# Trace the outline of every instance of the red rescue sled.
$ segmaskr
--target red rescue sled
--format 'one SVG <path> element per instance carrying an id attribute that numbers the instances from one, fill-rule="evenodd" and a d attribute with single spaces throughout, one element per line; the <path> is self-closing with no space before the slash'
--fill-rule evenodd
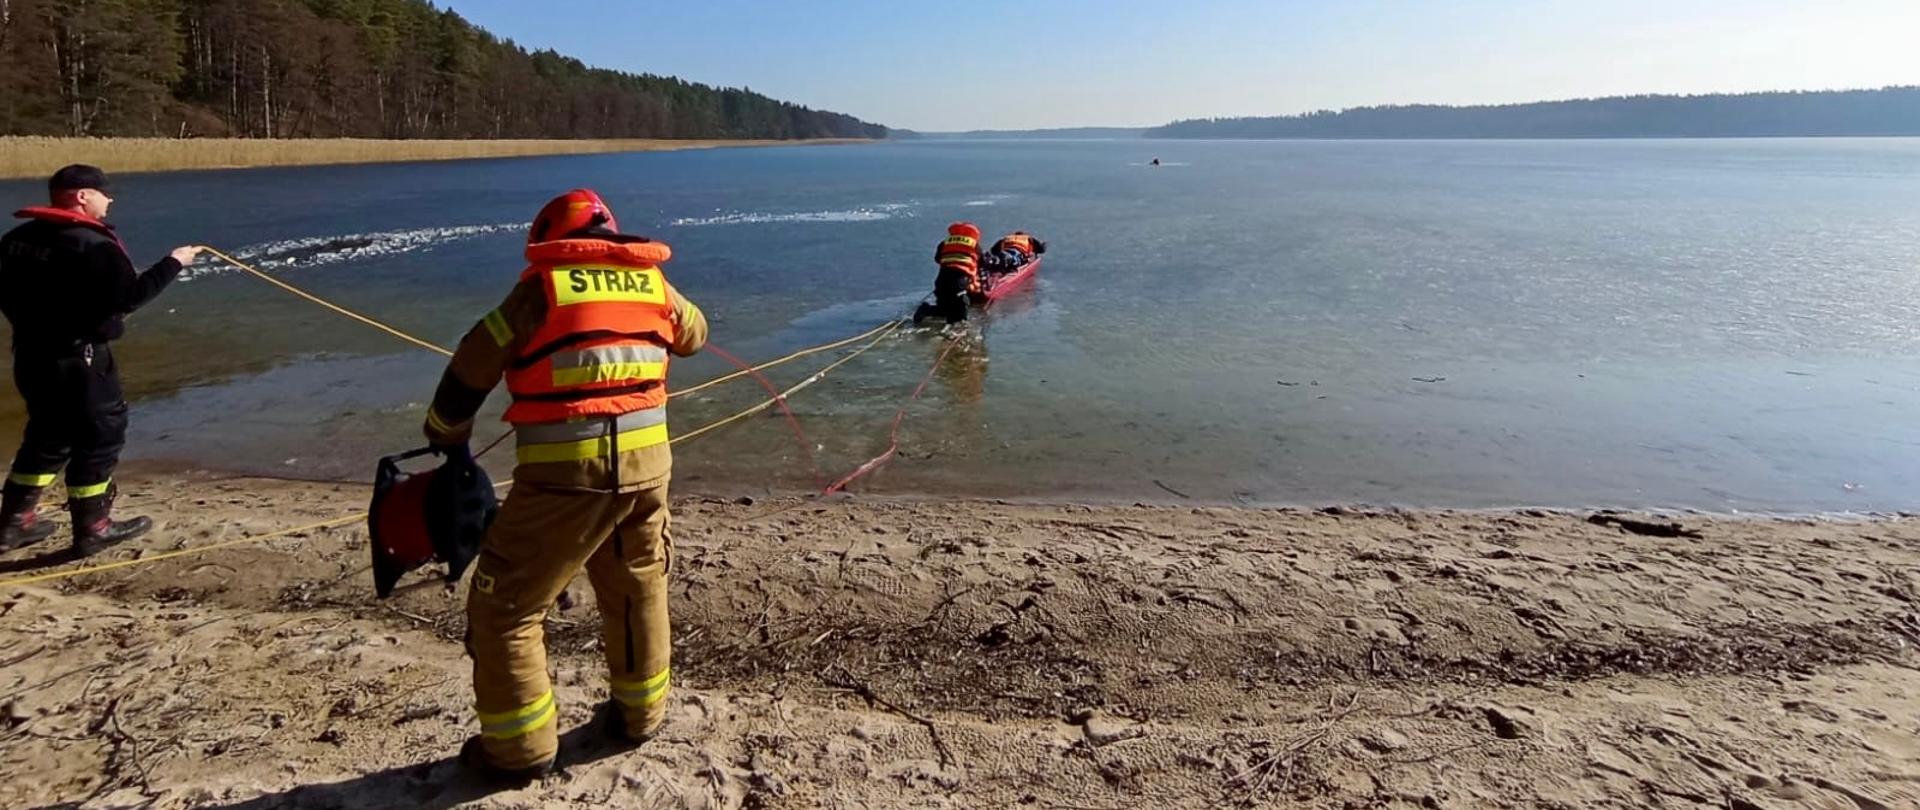
<path id="1" fill-rule="evenodd" d="M 1042 261 L 1042 257 L 1035 257 L 1012 273 L 1004 274 L 986 274 L 983 280 L 988 282 L 983 292 L 968 294 L 973 305 L 983 308 L 1029 284 L 1037 274 Z"/>

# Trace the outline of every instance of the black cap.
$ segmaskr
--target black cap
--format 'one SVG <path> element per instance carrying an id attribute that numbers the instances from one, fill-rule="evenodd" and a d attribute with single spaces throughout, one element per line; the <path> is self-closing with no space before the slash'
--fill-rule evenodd
<path id="1" fill-rule="evenodd" d="M 73 164 L 59 170 L 48 180 L 49 192 L 55 193 L 88 189 L 105 191 L 108 186 L 108 180 L 104 171 L 94 166 L 83 164 Z"/>

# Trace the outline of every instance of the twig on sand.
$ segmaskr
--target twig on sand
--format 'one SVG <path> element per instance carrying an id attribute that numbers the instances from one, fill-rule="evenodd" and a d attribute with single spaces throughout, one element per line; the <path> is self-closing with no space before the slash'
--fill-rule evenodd
<path id="1" fill-rule="evenodd" d="M 430 618 L 413 613 L 405 611 L 391 605 L 386 606 L 387 611 L 398 616 L 409 619 L 428 628 L 437 628 L 438 623 Z"/>
<path id="2" fill-rule="evenodd" d="M 404 699 L 422 694 L 433 692 L 453 682 L 454 678 L 448 677 L 429 684 L 405 689 L 397 690 L 395 694 L 376 704 L 362 708 L 356 708 L 343 716 L 350 718 L 358 718 L 391 705 Z"/>
<path id="3" fill-rule="evenodd" d="M 772 593 L 763 593 L 763 604 L 759 614 L 754 623 L 742 637 L 743 640 L 757 635 L 763 645 L 771 642 L 770 636 L 771 624 L 770 614 L 773 603 Z"/>
<path id="4" fill-rule="evenodd" d="M 102 785 L 93 793 L 96 798 L 131 782 L 122 770 L 129 764 L 140 785 L 142 795 L 151 798 L 157 795 L 151 784 L 150 769 L 143 761 L 141 755 L 141 742 L 123 729 L 118 718 L 118 709 L 124 696 L 117 696 L 109 700 L 101 717 L 93 722 L 87 731 L 93 734 L 106 733 L 114 746 L 106 762 Z M 127 752 L 127 759 L 124 763 L 120 756 L 123 750 Z"/>
<path id="5" fill-rule="evenodd" d="M 851 552 L 858 541 L 858 537 L 849 541 L 846 548 L 840 553 L 836 572 L 836 583 L 844 581 L 847 566 L 850 558 Z"/>
<path id="6" fill-rule="evenodd" d="M 61 673 L 30 685 L 20 687 L 11 693 L 0 697 L 0 704 L 4 704 L 46 686 L 74 677 L 95 672 L 113 667 L 118 661 L 105 661 Z"/>
<path id="7" fill-rule="evenodd" d="M 1298 759 L 1310 748 L 1326 740 L 1330 735 L 1333 727 L 1357 708 L 1359 695 L 1356 691 L 1343 707 L 1336 705 L 1337 701 L 1331 700 L 1328 707 L 1329 715 L 1321 725 L 1291 740 L 1276 753 L 1251 765 L 1228 779 L 1226 785 L 1247 787 L 1247 794 L 1242 801 L 1247 804 L 1258 803 L 1266 794 L 1270 785 L 1277 776 L 1284 782 L 1291 780 Z"/>
<path id="8" fill-rule="evenodd" d="M 349 578 L 363 572 L 371 570 L 371 565 L 367 565 L 356 568 L 349 568 L 333 578 L 326 581 L 322 588 L 328 588 L 337 585 Z"/>
<path id="9" fill-rule="evenodd" d="M 943 768 L 950 767 L 955 760 L 943 737 L 932 720 L 902 707 L 878 695 L 871 686 L 859 680 L 839 664 L 835 664 L 820 673 L 821 680 L 829 686 L 859 695 L 872 707 L 876 706 L 888 710 L 920 725 L 928 731 Z"/>
<path id="10" fill-rule="evenodd" d="M 400 716 L 393 720 L 391 724 L 397 726 L 421 720 L 429 719 L 440 715 L 445 711 L 442 706 L 429 704 L 428 705 L 410 706 L 403 710 Z"/>
<path id="11" fill-rule="evenodd" d="M 728 780 L 728 775 L 726 770 L 714 756 L 712 752 L 703 752 L 706 766 L 695 772 L 696 776 L 702 775 L 706 776 L 709 790 L 712 795 L 719 796 Z"/>
<path id="12" fill-rule="evenodd" d="M 1171 487 L 1157 479 L 1153 479 L 1153 483 L 1160 488 L 1183 499 L 1191 499 L 1192 496 Z"/>
<path id="13" fill-rule="evenodd" d="M 1308 748 L 1326 739 L 1330 732 L 1330 726 L 1316 729 L 1296 738 L 1277 753 L 1252 765 L 1228 779 L 1228 785 L 1247 785 L 1251 778 L 1257 776 L 1258 780 L 1250 785 L 1252 798 L 1257 799 L 1265 793 L 1266 786 L 1285 764 L 1285 770 L 1291 771 L 1291 761 Z"/>
<path id="14" fill-rule="evenodd" d="M 139 739 L 134 737 L 123 729 L 118 717 L 117 706 L 120 699 L 115 697 L 114 704 L 115 708 L 109 710 L 110 722 L 117 746 L 120 740 L 125 740 L 130 747 L 130 760 L 141 784 L 142 794 L 151 797 L 156 794 L 151 784 L 151 767 L 142 759 Z"/>
<path id="15" fill-rule="evenodd" d="M 970 586 L 950 593 L 941 599 L 929 612 L 926 618 L 922 620 L 919 627 L 926 627 L 934 624 L 947 609 L 955 603 L 957 599 L 976 590 L 977 586 Z"/>

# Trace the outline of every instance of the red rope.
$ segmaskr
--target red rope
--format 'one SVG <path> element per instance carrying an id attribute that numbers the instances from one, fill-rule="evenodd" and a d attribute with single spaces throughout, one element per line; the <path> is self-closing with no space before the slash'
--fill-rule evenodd
<path id="1" fill-rule="evenodd" d="M 784 395 L 774 386 L 755 368 L 715 345 L 707 344 L 705 349 L 747 373 L 767 391 L 785 417 L 796 437 L 805 458 L 812 472 L 816 487 L 824 478 L 824 473 L 814 457 L 811 443 L 806 436 L 797 418 L 790 409 Z"/>
<path id="2" fill-rule="evenodd" d="M 829 495 L 843 490 L 854 481 L 872 472 L 895 456 L 899 448 L 899 432 L 909 406 L 921 397 L 934 375 L 951 351 L 961 344 L 961 339 L 952 339 L 939 354 L 910 396 L 897 412 L 892 422 L 889 435 L 889 447 L 884 453 L 871 459 L 823 490 L 822 495 Z"/>

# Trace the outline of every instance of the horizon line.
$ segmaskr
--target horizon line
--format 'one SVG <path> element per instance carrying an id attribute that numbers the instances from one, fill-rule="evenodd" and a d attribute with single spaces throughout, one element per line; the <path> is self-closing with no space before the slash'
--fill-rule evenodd
<path id="1" fill-rule="evenodd" d="M 1292 118 L 1318 113 L 1344 113 L 1349 111 L 1385 108 L 1438 107 L 1459 109 L 1494 108 L 1621 99 L 1670 98 L 1688 99 L 1709 97 L 1800 94 L 1826 94 L 1920 90 L 1920 83 L 1908 84 L 1891 84 L 1874 87 L 1834 87 L 1811 89 L 1776 89 L 1770 90 L 1646 93 L 1551 98 L 1515 101 L 1460 103 L 1436 102 L 1393 102 L 1360 104 L 1336 108 L 1325 107 L 1294 112 L 1218 115 L 1175 119 L 1157 124 L 1128 125 L 1078 124 L 1021 128 L 954 130 L 918 130 L 906 127 L 885 126 L 890 130 L 925 135 L 962 135 L 1047 132 L 1089 129 L 1133 130 L 1144 131 L 1186 122 L 1271 118 Z"/>

